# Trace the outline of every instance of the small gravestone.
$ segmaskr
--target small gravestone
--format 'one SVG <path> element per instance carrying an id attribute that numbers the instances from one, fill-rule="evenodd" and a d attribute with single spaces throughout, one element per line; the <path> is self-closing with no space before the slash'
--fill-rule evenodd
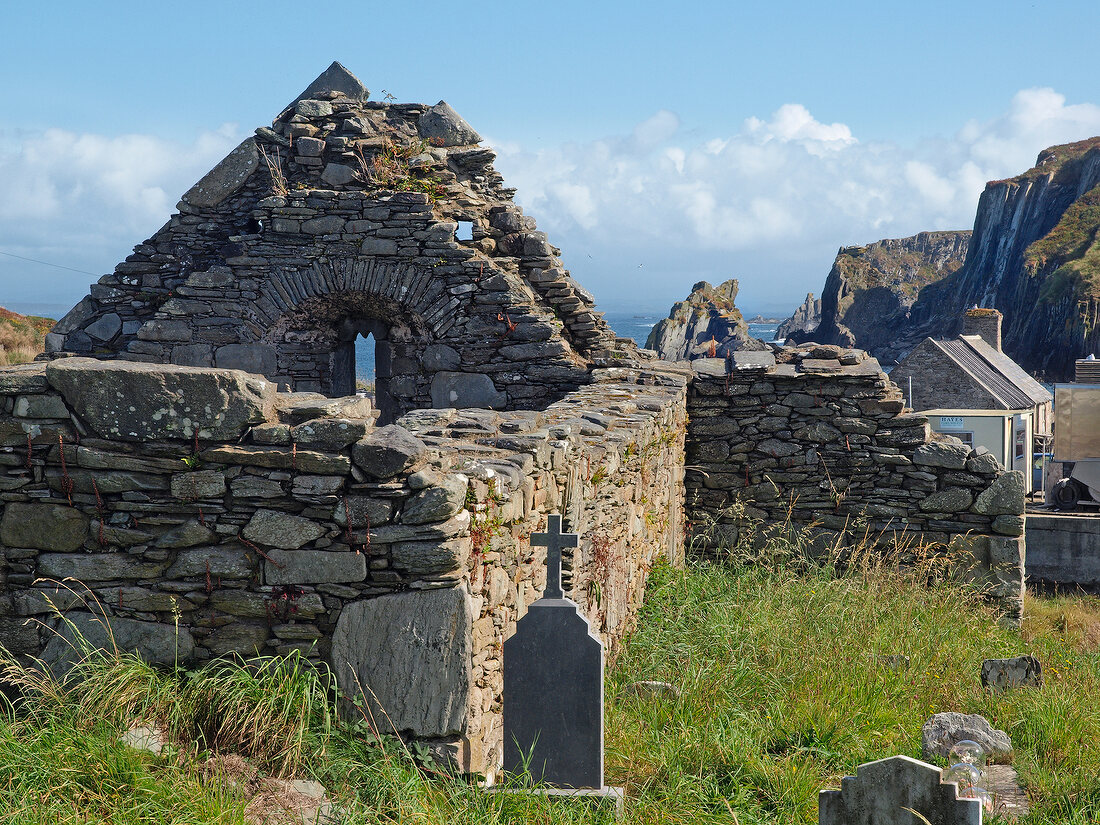
<path id="1" fill-rule="evenodd" d="M 548 793 L 609 796 L 620 802 L 622 790 L 603 787 L 603 647 L 575 602 L 564 597 L 561 585 L 561 549 L 578 546 L 578 535 L 561 533 L 561 515 L 549 515 L 547 533 L 531 535 L 531 545 L 547 547 L 547 583 L 543 597 L 532 604 L 517 626 L 515 634 L 504 643 L 504 697 L 503 701 L 504 771 L 518 775 L 527 772 L 533 782 L 549 787 Z"/>
<path id="2" fill-rule="evenodd" d="M 982 825 L 982 803 L 976 799 L 957 798 L 957 784 L 942 781 L 941 769 L 907 756 L 896 756 L 858 766 L 856 776 L 843 777 L 840 790 L 824 790 L 819 793 L 819 825 L 921 825 L 926 822 L 932 825 Z"/>
<path id="3" fill-rule="evenodd" d="M 981 684 L 1001 692 L 1016 687 L 1043 687 L 1042 669 L 1039 660 L 1029 654 L 1017 657 L 1005 659 L 988 659 L 983 662 L 981 669 Z"/>

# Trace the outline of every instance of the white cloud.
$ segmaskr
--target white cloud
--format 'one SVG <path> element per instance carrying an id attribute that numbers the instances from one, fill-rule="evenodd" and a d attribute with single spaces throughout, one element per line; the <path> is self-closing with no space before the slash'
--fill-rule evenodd
<path id="1" fill-rule="evenodd" d="M 109 271 L 136 244 L 153 234 L 174 211 L 179 197 L 242 139 L 236 126 L 227 124 L 215 131 L 201 133 L 189 142 L 170 141 L 146 135 L 105 136 L 50 129 L 40 132 L 0 132 L 0 176 L 7 194 L 0 201 L 0 234 L 4 251 L 81 269 Z M 0 304 L 10 299 L 76 302 L 91 278 L 0 257 Z"/>
<path id="2" fill-rule="evenodd" d="M 662 111 L 642 122 L 630 135 L 536 150 L 499 145 L 498 168 L 518 191 L 518 199 L 563 250 L 578 279 L 602 296 L 625 299 L 649 288 L 657 306 L 668 297 L 680 297 L 695 279 L 741 277 L 742 295 L 757 303 L 798 303 L 806 291 L 819 292 L 837 246 L 903 236 L 926 230 L 971 228 L 978 196 L 987 181 L 1025 172 L 1042 148 L 1100 134 L 1100 105 L 1070 104 L 1052 89 L 1027 89 L 1015 94 L 1004 113 L 988 121 L 967 123 L 950 139 L 920 138 L 911 146 L 859 140 L 847 124 L 819 122 L 803 104 L 787 103 L 766 118 L 749 118 L 737 134 L 700 136 L 683 128 L 674 113 Z M 637 264 L 644 263 L 650 280 L 638 282 Z"/>
<path id="3" fill-rule="evenodd" d="M 786 103 L 767 116 L 749 118 L 735 133 L 718 135 L 685 128 L 676 112 L 659 110 L 625 134 L 536 150 L 513 142 L 491 141 L 499 153 L 498 166 L 524 206 L 563 251 L 577 278 L 606 302 L 636 298 L 659 308 L 682 296 L 695 280 L 740 277 L 745 304 L 795 305 L 808 290 L 819 291 L 837 247 L 932 229 L 970 228 L 983 183 L 1025 171 L 1044 147 L 1100 134 L 1100 105 L 1070 102 L 1052 89 L 1026 89 L 1016 94 L 997 118 L 966 123 L 951 138 L 919 138 L 910 146 L 859 139 L 848 124 L 818 120 L 803 104 Z M 154 232 L 173 211 L 178 197 L 242 138 L 236 126 L 228 125 L 181 142 L 142 135 L 106 136 L 53 129 L 35 133 L 0 130 L 0 177 L 7 193 L 0 200 L 0 249 L 92 271 L 107 271 L 137 243 Z M 20 289 L 29 295 L 44 284 L 76 284 L 63 298 L 71 303 L 81 296 L 91 277 L 24 268 L 0 257 L 0 303 Z M 42 283 L 14 281 L 24 279 L 43 274 Z"/>

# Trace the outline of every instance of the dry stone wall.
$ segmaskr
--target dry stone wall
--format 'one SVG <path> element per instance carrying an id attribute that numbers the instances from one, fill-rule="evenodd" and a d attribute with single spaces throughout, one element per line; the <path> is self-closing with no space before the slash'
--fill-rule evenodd
<path id="1" fill-rule="evenodd" d="M 813 525 L 823 544 L 871 538 L 874 543 L 891 546 L 919 542 L 955 555 L 959 563 L 1016 620 L 1022 607 L 1024 556 L 1024 479 L 1019 472 L 1005 472 L 993 456 L 980 447 L 976 452 L 954 439 L 931 435 L 926 417 L 905 410 L 902 394 L 871 357 L 860 351 L 811 344 L 803 348 L 785 348 L 773 353 L 734 353 L 730 358 L 693 361 L 696 374 L 690 388 L 686 486 L 687 516 L 704 542 L 706 534 L 717 540 L 729 540 L 746 518 L 763 522 L 765 528 Z"/>
<path id="2" fill-rule="evenodd" d="M 482 138 L 443 101 L 433 106 L 370 101 L 366 87 L 335 63 L 270 125 L 257 130 L 183 196 L 169 222 L 101 280 L 46 338 L 47 353 L 246 370 L 286 388 L 342 396 L 355 392 L 354 344 L 357 334 L 376 338 L 378 405 L 385 424 L 416 407 L 532 408 L 545 406 L 586 381 L 588 368 L 635 347 L 617 339 L 593 306 L 593 298 L 563 269 L 558 250 L 515 203 L 493 166 L 494 152 L 478 145 Z"/>
<path id="3" fill-rule="evenodd" d="M 106 643 L 97 615 L 105 612 L 119 645 L 160 663 L 199 661 L 220 655 L 299 652 L 332 665 L 345 692 L 368 686 L 398 730 L 433 744 L 471 771 L 494 767 L 500 756 L 501 644 L 545 585 L 545 549 L 529 546 L 530 532 L 544 528 L 547 512 L 563 512 L 566 528 L 581 533 L 581 544 L 566 561 L 566 586 L 611 650 L 631 627 L 650 567 L 660 552 L 678 559 L 683 511 L 683 463 L 687 374 L 674 368 L 595 370 L 589 384 L 541 411 L 419 410 L 383 427 L 367 399 L 278 392 L 272 381 L 238 371 L 73 358 L 0 370 L 0 645 L 61 664 L 73 656 L 51 605 L 56 605 L 93 642 Z"/>

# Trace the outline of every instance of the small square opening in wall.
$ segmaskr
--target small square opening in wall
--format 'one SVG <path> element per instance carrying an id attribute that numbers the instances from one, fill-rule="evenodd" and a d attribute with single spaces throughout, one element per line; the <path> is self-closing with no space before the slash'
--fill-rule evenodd
<path id="1" fill-rule="evenodd" d="M 473 221 L 468 221 L 460 220 L 456 222 L 458 227 L 455 234 L 455 239 L 458 241 L 473 241 Z"/>

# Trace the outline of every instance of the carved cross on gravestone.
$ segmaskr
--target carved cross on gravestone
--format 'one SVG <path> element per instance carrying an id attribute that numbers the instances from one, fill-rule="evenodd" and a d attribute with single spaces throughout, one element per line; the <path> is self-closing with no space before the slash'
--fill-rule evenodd
<path id="1" fill-rule="evenodd" d="M 574 601 L 564 597 L 561 587 L 561 549 L 578 546 L 578 535 L 561 533 L 561 516 L 549 515 L 547 533 L 531 535 L 531 545 L 547 547 L 547 582 L 544 596 L 530 606 L 526 615 L 517 623 L 515 634 L 504 643 L 504 696 L 503 705 L 504 769 L 514 774 L 527 769 L 533 781 L 563 788 L 603 788 L 603 646 Z"/>

